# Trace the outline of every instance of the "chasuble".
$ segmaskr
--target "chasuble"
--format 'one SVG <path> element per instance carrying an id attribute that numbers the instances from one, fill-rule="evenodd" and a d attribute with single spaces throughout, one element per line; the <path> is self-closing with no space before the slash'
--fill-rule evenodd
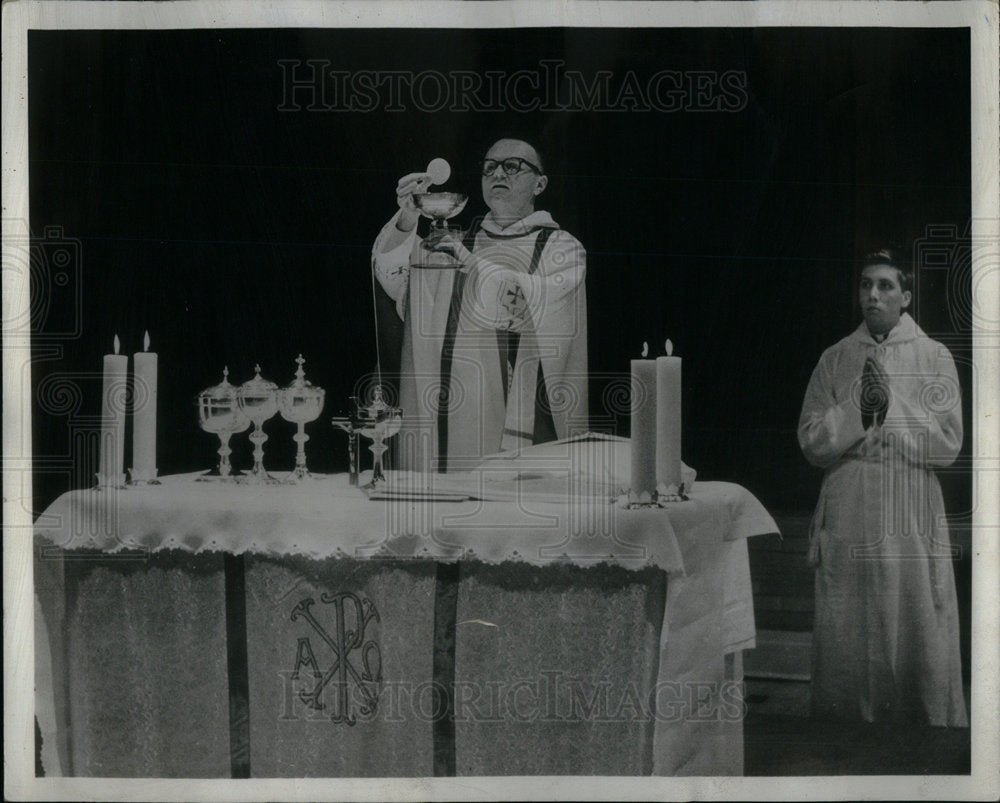
<path id="1" fill-rule="evenodd" d="M 411 267 L 411 252 L 417 239 L 415 231 L 397 248 L 382 254 L 380 246 L 395 224 L 395 216 L 383 229 L 374 246 L 373 271 L 404 321 L 399 403 L 404 415 L 398 443 L 399 469 L 436 472 L 468 470 L 484 455 L 566 437 L 588 430 L 586 298 L 585 292 L 586 252 L 578 240 L 558 226 L 548 212 L 537 211 L 502 229 L 489 213 L 466 233 L 465 246 L 479 257 L 477 269 L 423 269 Z"/>

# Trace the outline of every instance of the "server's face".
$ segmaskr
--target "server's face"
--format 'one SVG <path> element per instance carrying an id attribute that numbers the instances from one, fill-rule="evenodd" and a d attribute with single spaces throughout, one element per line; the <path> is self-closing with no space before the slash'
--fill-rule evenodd
<path id="1" fill-rule="evenodd" d="M 894 267 L 887 265 L 868 265 L 863 270 L 859 285 L 859 300 L 869 331 L 873 334 L 886 334 L 897 324 L 903 310 L 909 306 L 911 299 L 911 291 L 902 291 L 898 272 Z"/>

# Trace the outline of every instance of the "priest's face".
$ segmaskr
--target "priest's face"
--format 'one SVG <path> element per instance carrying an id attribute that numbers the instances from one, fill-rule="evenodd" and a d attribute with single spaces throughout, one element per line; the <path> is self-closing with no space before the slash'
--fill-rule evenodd
<path id="1" fill-rule="evenodd" d="M 888 333 L 898 322 L 903 310 L 909 306 L 911 299 L 911 291 L 902 291 L 898 271 L 890 265 L 869 265 L 863 269 L 859 287 L 859 301 L 870 333 L 879 335 Z"/>
<path id="2" fill-rule="evenodd" d="M 542 174 L 538 154 L 530 144 L 519 140 L 503 139 L 496 142 L 488 151 L 483 162 L 482 190 L 485 203 L 499 221 L 514 222 L 534 212 L 535 199 L 544 189 L 547 184 L 547 177 Z"/>

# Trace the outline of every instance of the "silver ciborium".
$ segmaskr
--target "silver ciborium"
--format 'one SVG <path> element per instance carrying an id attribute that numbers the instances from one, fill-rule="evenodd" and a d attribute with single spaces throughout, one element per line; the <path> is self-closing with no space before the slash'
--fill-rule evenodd
<path id="1" fill-rule="evenodd" d="M 232 451 L 228 445 L 232 434 L 245 431 L 250 425 L 250 421 L 239 407 L 237 400 L 237 388 L 228 382 L 228 367 L 225 367 L 223 380 L 220 384 L 207 388 L 198 395 L 197 400 L 199 424 L 204 431 L 215 434 L 219 437 L 221 444 L 218 450 L 219 460 L 217 467 L 207 474 L 197 479 L 227 481 L 232 479 L 233 473 L 229 457 Z"/>
<path id="2" fill-rule="evenodd" d="M 305 424 L 316 420 L 324 407 L 325 390 L 310 383 L 305 377 L 303 366 L 305 361 L 301 353 L 296 360 L 298 367 L 291 385 L 279 391 L 278 404 L 281 416 L 287 421 L 297 424 L 297 433 L 292 437 L 298 445 L 295 469 L 286 481 L 293 482 L 312 476 L 306 467 L 305 444 L 310 438 L 304 431 Z"/>
<path id="3" fill-rule="evenodd" d="M 376 385 L 373 392 L 373 400 L 368 406 L 358 408 L 356 431 L 373 442 L 369 447 L 374 457 L 372 478 L 365 488 L 374 488 L 378 482 L 386 480 L 383 468 L 383 457 L 388 448 L 384 442 L 400 431 L 402 410 L 387 404 L 383 398 L 381 385 Z"/>
<path id="4" fill-rule="evenodd" d="M 425 241 L 433 243 L 449 230 L 447 220 L 459 214 L 464 208 L 468 200 L 468 195 L 452 192 L 426 192 L 412 195 L 415 206 L 424 215 L 432 220 L 431 229 Z M 458 261 L 448 253 L 429 249 L 424 241 L 417 240 L 411 260 L 412 267 L 431 269 L 443 269 L 460 267 Z"/>
<path id="5" fill-rule="evenodd" d="M 275 415 L 278 410 L 278 388 L 276 384 L 261 377 L 259 363 L 255 368 L 255 377 L 240 386 L 237 392 L 237 400 L 239 408 L 254 425 L 250 440 L 254 445 L 254 467 L 243 481 L 255 484 L 272 484 L 278 482 L 266 472 L 263 462 L 264 452 L 263 444 L 269 439 L 262 429 L 263 423 Z"/>

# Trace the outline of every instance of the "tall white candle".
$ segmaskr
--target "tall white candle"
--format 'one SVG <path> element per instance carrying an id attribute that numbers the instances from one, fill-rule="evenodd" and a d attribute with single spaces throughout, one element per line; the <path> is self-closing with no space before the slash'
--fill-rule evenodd
<path id="1" fill-rule="evenodd" d="M 649 359 L 631 360 L 631 490 L 636 496 L 644 492 L 652 495 L 656 489 L 656 361 Z M 644 344 L 643 357 L 648 353 L 648 344 Z"/>
<path id="2" fill-rule="evenodd" d="M 149 351 L 150 339 L 147 331 L 144 336 L 144 350 L 133 355 L 134 363 L 134 376 L 136 405 L 134 415 L 132 481 L 152 481 L 157 475 L 156 455 L 157 382 L 158 366 L 157 354 Z"/>
<path id="3" fill-rule="evenodd" d="M 105 355 L 103 368 L 101 428 L 98 484 L 103 485 L 118 486 L 124 483 L 124 458 L 125 406 L 128 356 L 119 354 L 120 348 L 119 337 L 114 335 L 114 353 Z"/>
<path id="4" fill-rule="evenodd" d="M 656 358 L 656 472 L 657 484 L 680 486 L 681 481 L 681 411 L 682 391 L 681 387 L 682 361 L 680 357 L 672 356 L 672 343 L 667 339 L 666 344 L 667 355 Z"/>

